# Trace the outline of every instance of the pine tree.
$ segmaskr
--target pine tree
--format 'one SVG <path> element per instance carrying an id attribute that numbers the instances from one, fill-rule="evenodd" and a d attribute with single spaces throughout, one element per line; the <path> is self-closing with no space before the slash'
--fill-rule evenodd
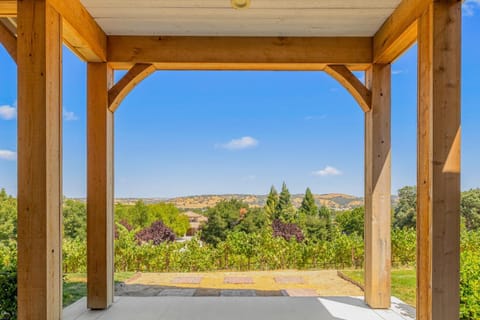
<path id="1" fill-rule="evenodd" d="M 270 190 L 270 192 L 267 198 L 266 203 L 264 208 L 265 212 L 270 218 L 274 217 L 276 209 L 276 207 L 279 201 L 279 196 L 277 191 L 273 185 Z"/>
<path id="2" fill-rule="evenodd" d="M 291 196 L 285 182 L 283 182 L 282 189 L 279 196 L 279 200 L 278 203 L 276 207 L 274 219 L 280 219 L 285 222 L 293 222 L 295 218 L 295 209 L 292 204 L 291 201 Z"/>
<path id="3" fill-rule="evenodd" d="M 314 198 L 310 188 L 307 188 L 299 210 L 301 212 L 307 215 L 308 216 L 317 216 L 318 214 L 318 207 L 316 206 Z"/>

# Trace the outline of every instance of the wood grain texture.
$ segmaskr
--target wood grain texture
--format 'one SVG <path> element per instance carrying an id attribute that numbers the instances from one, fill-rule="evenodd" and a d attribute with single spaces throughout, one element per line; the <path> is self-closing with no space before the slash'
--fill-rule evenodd
<path id="1" fill-rule="evenodd" d="M 346 66 L 342 65 L 329 65 L 323 70 L 335 79 L 352 95 L 364 112 L 367 112 L 371 110 L 371 92 Z"/>
<path id="2" fill-rule="evenodd" d="M 15 0 L 0 0 L 0 17 L 16 17 L 17 15 L 17 1 Z"/>
<path id="3" fill-rule="evenodd" d="M 107 309 L 113 302 L 114 245 L 113 247 L 114 235 L 113 211 L 114 201 L 114 114 L 108 110 L 108 91 L 113 84 L 113 72 L 106 63 L 88 63 L 87 70 L 87 211 L 87 307 L 93 309 Z"/>
<path id="4" fill-rule="evenodd" d="M 18 60 L 17 59 L 17 40 L 15 35 L 4 25 L 2 21 L 0 21 L 0 42 L 4 47 L 14 61 Z"/>
<path id="5" fill-rule="evenodd" d="M 370 307 L 386 309 L 390 307 L 391 295 L 391 190 L 391 66 L 387 64 L 374 64 L 366 74 L 366 83 L 372 94 L 372 100 L 371 111 L 365 113 L 365 301 Z"/>
<path id="6" fill-rule="evenodd" d="M 306 69 L 311 65 L 340 64 L 357 65 L 365 66 L 372 62 L 372 38 L 317 38 L 237 37 L 162 37 L 108 36 L 108 60 L 114 68 L 127 65 L 129 67 L 136 63 L 173 64 L 180 68 L 182 64 L 187 64 L 189 68 L 201 70 L 204 65 L 213 64 L 220 70 L 229 68 L 235 65 L 254 65 L 266 69 L 276 70 L 277 66 L 285 64 L 304 65 Z"/>
<path id="7" fill-rule="evenodd" d="M 18 320 L 37 319 L 41 320 L 60 319 L 62 310 L 61 265 L 62 195 L 62 101 L 61 95 L 62 73 L 61 61 L 62 53 L 62 32 L 61 17 L 46 1 L 30 0 L 22 0 L 18 4 L 18 142 Z"/>
<path id="8" fill-rule="evenodd" d="M 417 319 L 422 320 L 436 320 L 459 319 L 460 219 L 460 116 L 461 102 L 460 98 L 461 82 L 461 2 L 451 1 L 438 1 L 432 3 L 419 21 L 418 36 L 419 40 L 418 49 L 419 62 L 418 67 L 419 86 L 418 91 L 418 117 L 417 224 Z"/>
<path id="9" fill-rule="evenodd" d="M 79 0 L 47 0 L 52 6 L 63 18 L 63 33 L 64 41 L 71 50 L 84 61 L 99 62 L 106 61 L 106 36 L 104 32 Z M 17 7 L 11 3 L 16 1 L 10 1 L 0 0 L 0 17 L 5 16 L 9 16 L 13 17 L 17 15 Z"/>
<path id="10" fill-rule="evenodd" d="M 120 105 L 123 100 L 139 83 L 151 74 L 157 70 L 153 64 L 135 64 L 108 92 L 108 99 L 109 97 L 108 107 L 111 112 L 115 112 Z"/>
<path id="11" fill-rule="evenodd" d="M 417 39 L 417 20 L 425 11 L 432 0 L 402 0 L 401 3 L 376 33 L 374 37 L 373 47 L 374 53 L 374 63 L 391 63 L 411 46 Z"/>

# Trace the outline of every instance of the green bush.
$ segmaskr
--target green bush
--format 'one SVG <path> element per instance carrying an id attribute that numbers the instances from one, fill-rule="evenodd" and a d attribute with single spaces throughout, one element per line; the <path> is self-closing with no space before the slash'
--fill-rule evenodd
<path id="1" fill-rule="evenodd" d="M 12 264 L 8 266 L 0 269 L 0 319 L 13 320 L 17 318 L 17 274 L 16 265 Z"/>
<path id="2" fill-rule="evenodd" d="M 480 319 L 480 237 L 480 231 L 475 232 L 462 232 L 462 239 L 461 264 L 460 275 L 460 319 L 465 320 Z"/>

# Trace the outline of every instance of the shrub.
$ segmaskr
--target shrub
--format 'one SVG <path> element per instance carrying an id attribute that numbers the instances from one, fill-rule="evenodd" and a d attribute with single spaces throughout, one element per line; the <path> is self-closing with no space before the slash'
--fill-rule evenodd
<path id="1" fill-rule="evenodd" d="M 273 232 L 274 237 L 281 237 L 288 241 L 293 237 L 295 237 L 297 241 L 298 242 L 302 242 L 304 240 L 304 236 L 302 231 L 296 224 L 290 223 L 284 223 L 279 219 L 275 219 L 272 224 Z"/>
<path id="2" fill-rule="evenodd" d="M 3 267 L 0 271 L 0 318 L 3 319 L 10 320 L 17 319 L 17 272 L 16 267 L 13 263 L 7 267 Z"/>
<path id="3" fill-rule="evenodd" d="M 158 245 L 163 242 L 170 241 L 170 242 L 175 240 L 175 235 L 173 231 L 169 228 L 161 221 L 155 221 L 151 226 L 140 231 L 136 235 L 136 239 L 139 243 L 143 243 L 150 242 L 154 245 Z"/>

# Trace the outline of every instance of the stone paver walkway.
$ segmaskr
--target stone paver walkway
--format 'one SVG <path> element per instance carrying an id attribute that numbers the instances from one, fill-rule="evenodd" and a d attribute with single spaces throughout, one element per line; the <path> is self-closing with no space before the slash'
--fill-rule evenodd
<path id="1" fill-rule="evenodd" d="M 139 297 L 152 296 L 211 296 L 243 296 L 247 295 L 260 297 L 275 296 L 308 296 L 360 296 L 364 293 L 357 287 L 337 276 L 335 270 L 307 271 L 287 270 L 283 271 L 241 272 L 184 273 L 139 273 L 124 283 L 116 285 L 116 296 L 135 296 Z M 182 291 L 177 289 L 188 289 L 188 291 Z"/>

